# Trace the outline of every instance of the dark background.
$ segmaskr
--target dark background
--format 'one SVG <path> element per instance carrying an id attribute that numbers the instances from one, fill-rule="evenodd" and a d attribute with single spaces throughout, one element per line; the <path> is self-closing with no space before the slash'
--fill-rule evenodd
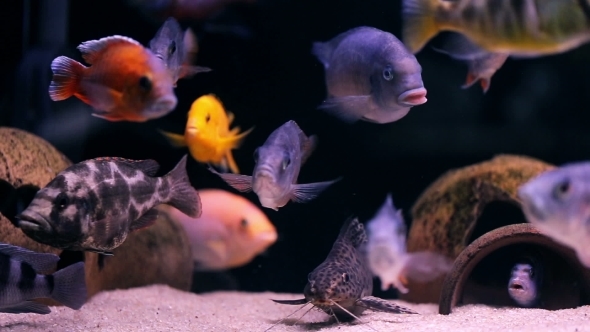
<path id="1" fill-rule="evenodd" d="M 587 159 L 590 142 L 588 105 L 590 100 L 590 47 L 586 45 L 564 54 L 526 59 L 509 59 L 493 78 L 490 90 L 484 95 L 478 86 L 462 90 L 467 71 L 465 65 L 427 47 L 416 56 L 422 67 L 428 102 L 412 109 L 406 117 L 395 123 L 381 125 L 364 122 L 346 125 L 315 108 L 325 97 L 323 66 L 310 54 L 311 42 L 328 40 L 337 34 L 361 25 L 373 26 L 401 37 L 401 1 L 353 0 L 259 0 L 255 4 L 236 3 L 206 20 L 181 20 L 183 28 L 192 27 L 199 39 L 198 65 L 210 67 L 213 71 L 179 81 L 175 91 L 180 102 L 174 112 L 162 118 L 144 123 L 114 123 L 90 116 L 90 108 L 76 98 L 52 103 L 47 94 L 51 73 L 49 65 L 56 56 L 65 55 L 82 60 L 75 47 L 82 42 L 117 34 L 127 36 L 147 45 L 163 21 L 143 14 L 136 8 L 121 0 L 79 1 L 52 0 L 46 1 L 3 1 L 0 16 L 2 60 L 0 64 L 0 125 L 18 127 L 40 135 L 52 143 L 74 162 L 101 156 L 116 156 L 138 159 L 153 158 L 161 164 L 160 175 L 168 172 L 188 150 L 172 148 L 156 129 L 182 133 L 190 104 L 201 95 L 214 92 L 236 116 L 235 123 L 243 129 L 256 128 L 233 154 L 243 174 L 251 174 L 253 163 L 252 153 L 274 129 L 289 120 L 295 120 L 307 134 L 318 134 L 320 145 L 301 171 L 300 183 L 330 180 L 340 176 L 345 177 L 310 204 L 290 203 L 278 211 L 263 209 L 279 231 L 279 240 L 265 253 L 246 266 L 229 271 L 243 291 L 301 292 L 309 272 L 324 260 L 344 220 L 353 212 L 366 222 L 382 203 L 387 192 L 392 193 L 396 207 L 401 208 L 408 223 L 412 204 L 427 186 L 447 170 L 486 160 L 500 153 L 525 154 L 556 164 Z M 202 165 L 189 158 L 188 170 L 195 188 L 221 188 L 233 191 Z M 237 26 L 250 32 L 248 37 L 213 31 L 215 26 Z M 376 281 L 376 296 L 393 296 L 395 291 L 381 292 Z M 247 198 L 260 206 L 255 194 L 245 194 Z M 59 25 L 68 32 L 64 36 L 56 32 Z"/>

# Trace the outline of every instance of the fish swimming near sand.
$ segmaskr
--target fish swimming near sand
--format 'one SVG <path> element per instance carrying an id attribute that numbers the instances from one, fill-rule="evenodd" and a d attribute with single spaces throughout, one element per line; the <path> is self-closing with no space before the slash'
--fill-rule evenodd
<path id="1" fill-rule="evenodd" d="M 557 242 L 574 250 L 578 258 L 583 265 L 590 268 L 590 223 L 590 204 L 588 200 L 590 196 L 590 162 L 575 162 L 544 172 L 525 183 L 518 190 L 518 196 L 522 203 L 522 207 L 527 220 L 542 233 Z"/>
<path id="2" fill-rule="evenodd" d="M 221 271 L 242 266 L 246 264 L 263 252 L 277 240 L 277 231 L 271 222 L 261 210 L 247 199 L 235 194 L 220 189 L 201 189 L 199 193 L 203 207 L 201 216 L 197 219 L 188 217 L 177 209 L 167 205 L 157 206 L 160 211 L 183 226 L 190 241 L 195 270 L 200 271 Z"/>
<path id="3" fill-rule="evenodd" d="M 372 275 L 361 249 L 365 245 L 367 238 L 364 227 L 356 218 L 349 218 L 344 224 L 326 259 L 308 275 L 308 282 L 304 289 L 304 298 L 299 300 L 271 300 L 278 303 L 293 305 L 310 304 L 322 310 L 339 321 L 344 321 L 361 318 L 356 317 L 367 309 L 377 311 L 399 314 L 399 313 L 418 314 L 413 310 L 399 306 L 390 301 L 371 296 L 373 288 Z"/>
<path id="4" fill-rule="evenodd" d="M 165 63 L 151 51 L 136 41 L 127 37 L 115 35 L 97 40 L 93 40 L 82 43 L 77 48 L 81 51 L 84 61 L 92 66 L 88 67 L 70 58 L 63 56 L 59 56 L 52 61 L 51 66 L 53 77 L 49 87 L 49 96 L 54 101 L 64 100 L 74 96 L 94 108 L 92 115 L 110 121 L 120 121 L 143 122 L 161 117 L 173 111 L 177 104 L 177 99 L 173 90 L 174 83 Z"/>
<path id="5" fill-rule="evenodd" d="M 47 314 L 51 312 L 50 308 L 43 304 L 31 300 L 39 298 L 49 298 L 61 303 L 70 308 L 77 310 L 86 302 L 87 294 L 85 279 L 84 262 L 79 262 L 64 268 L 52 274 L 48 274 L 56 269 L 59 256 L 47 253 L 39 253 L 5 243 L 0 243 L 0 312 L 17 314 L 22 313 L 28 313 Z"/>
<path id="6" fill-rule="evenodd" d="M 171 172 L 162 177 L 154 177 L 160 165 L 154 160 L 133 160 L 115 157 L 106 157 L 87 160 L 73 165 L 64 170 L 39 191 L 25 210 L 18 216 L 17 225 L 26 234 L 38 242 L 62 249 L 96 252 L 112 256 L 112 250 L 122 244 L 129 232 L 153 225 L 158 215 L 155 205 L 168 204 L 188 215 L 197 218 L 201 212 L 201 205 L 198 193 L 190 184 L 186 170 L 186 154 Z"/>
<path id="7" fill-rule="evenodd" d="M 384 203 L 374 216 L 367 224 L 368 240 L 363 250 L 367 257 L 368 265 L 373 274 L 380 278 L 382 291 L 392 286 L 402 293 L 408 293 L 408 289 L 404 284 L 409 279 L 425 282 L 433 280 L 442 274 L 449 272 L 452 267 L 452 260 L 436 253 L 424 251 L 411 253 L 406 252 L 406 227 L 401 210 L 396 210 L 393 204 L 391 194 L 388 194 Z"/>
<path id="8" fill-rule="evenodd" d="M 171 75 L 175 86 L 179 79 L 190 77 L 198 73 L 211 71 L 209 67 L 192 66 L 194 56 L 198 51 L 198 46 L 196 37 L 190 28 L 183 32 L 179 24 L 174 18 L 170 17 L 165 21 L 149 44 L 151 51 L 158 57 L 163 60 Z"/>
<path id="9" fill-rule="evenodd" d="M 403 40 L 411 53 L 418 53 L 429 40 L 442 31 L 453 31 L 461 33 L 478 46 L 492 53 L 506 53 L 523 57 L 532 57 L 568 51 L 590 41 L 590 6 L 587 1 L 569 0 L 458 0 L 454 1 L 442 0 L 402 0 Z"/>
<path id="10" fill-rule="evenodd" d="M 539 303 L 540 295 L 540 287 L 543 280 L 543 271 L 542 266 L 537 260 L 532 257 L 520 257 L 514 265 L 510 273 L 510 278 L 508 282 L 508 291 L 509 295 L 515 302 L 518 306 L 529 308 L 534 307 Z"/>
<path id="11" fill-rule="evenodd" d="M 421 74 L 422 69 L 414 55 L 407 50 L 403 43 L 392 34 L 375 28 L 363 26 L 352 29 L 342 33 L 327 42 L 317 42 L 313 44 L 312 52 L 324 66 L 328 97 L 319 108 L 332 114 L 344 121 L 350 123 L 362 120 L 378 123 L 387 123 L 399 120 L 407 115 L 411 108 L 425 103 L 427 92 L 422 81 Z"/>
<path id="12" fill-rule="evenodd" d="M 254 191 L 257 195 L 262 206 L 275 210 L 286 205 L 290 201 L 301 203 L 313 200 L 323 191 L 338 180 L 303 184 L 297 184 L 297 180 L 301 167 L 309 157 L 317 145 L 317 137 L 314 135 L 307 137 L 294 120 L 290 120 L 272 132 L 263 145 L 257 148 L 254 153 L 255 164 L 252 176 L 226 173 L 219 173 L 212 168 L 210 170 L 222 178 L 226 183 L 239 191 L 244 192 Z"/>
<path id="13" fill-rule="evenodd" d="M 179 147 L 188 146 L 191 156 L 196 160 L 203 163 L 211 163 L 219 167 L 225 172 L 228 168 L 234 173 L 239 173 L 239 169 L 232 155 L 232 150 L 238 148 L 241 144 L 243 140 L 253 129 L 240 133 L 240 128 L 236 127 L 230 130 L 230 126 L 235 116 L 230 112 L 226 112 L 222 103 L 214 94 L 209 94 L 197 98 L 192 104 L 188 114 L 184 135 L 175 134 L 161 131 L 174 146 Z"/>

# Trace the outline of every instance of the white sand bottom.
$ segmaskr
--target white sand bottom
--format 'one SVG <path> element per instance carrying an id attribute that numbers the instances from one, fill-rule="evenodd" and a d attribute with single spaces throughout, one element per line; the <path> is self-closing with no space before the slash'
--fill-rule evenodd
<path id="1" fill-rule="evenodd" d="M 301 298 L 300 294 L 255 293 L 235 292 L 218 292 L 199 295 L 180 291 L 167 286 L 156 285 L 139 288 L 104 292 L 96 295 L 78 311 L 63 307 L 53 307 L 49 315 L 25 314 L 0 314 L 0 331 L 45 331 L 49 332 L 82 331 L 195 331 L 262 331 L 300 307 L 274 303 L 268 299 L 292 299 Z M 414 332 L 429 331 L 478 331 L 516 331 L 520 332 L 561 331 L 575 332 L 590 331 L 590 306 L 554 311 L 537 309 L 493 308 L 481 305 L 471 305 L 457 308 L 450 316 L 437 315 L 437 306 L 432 304 L 412 304 L 401 301 L 394 301 L 422 313 L 418 315 L 375 313 L 367 310 L 361 317 L 366 323 L 359 322 L 338 324 L 331 322 L 326 314 L 313 310 L 295 325 L 291 325 L 308 309 L 302 309 L 285 322 L 279 324 L 270 331 L 376 331 L 410 331 Z"/>

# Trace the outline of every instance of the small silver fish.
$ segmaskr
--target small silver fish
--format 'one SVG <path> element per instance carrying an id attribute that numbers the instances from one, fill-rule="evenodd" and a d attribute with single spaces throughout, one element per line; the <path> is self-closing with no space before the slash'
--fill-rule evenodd
<path id="1" fill-rule="evenodd" d="M 27 235 L 37 241 L 58 248 L 73 250 L 85 250 L 110 255 L 112 250 L 122 244 L 129 232 L 151 225 L 158 218 L 158 213 L 154 206 L 161 204 L 169 204 L 192 217 L 199 217 L 201 212 L 200 199 L 196 190 L 190 185 L 186 169 L 186 154 L 171 172 L 162 177 L 154 177 L 160 165 L 154 160 L 132 160 L 114 157 L 99 158 L 88 160 L 72 165 L 61 172 L 43 188 L 39 190 L 27 208 L 19 215 L 17 225 Z"/>
<path id="2" fill-rule="evenodd" d="M 271 300 L 278 303 L 293 305 L 306 304 L 310 303 L 340 321 L 350 320 L 355 318 L 367 309 L 380 312 L 418 314 L 413 310 L 397 305 L 390 301 L 371 296 L 373 288 L 372 276 L 361 248 L 366 244 L 367 238 L 364 227 L 356 218 L 349 218 L 342 227 L 326 259 L 308 275 L 308 282 L 304 289 L 304 299 L 296 300 Z"/>
<path id="3" fill-rule="evenodd" d="M 367 258 L 369 267 L 374 274 L 380 278 L 382 290 L 387 290 L 391 285 L 403 293 L 410 291 L 404 286 L 403 282 L 407 282 L 407 278 L 424 282 L 433 280 L 440 275 L 449 271 L 452 266 L 452 261 L 444 256 L 430 252 L 406 253 L 406 227 L 401 210 L 396 210 L 393 204 L 391 194 L 388 194 L 384 203 L 371 220 L 367 223 L 368 241 L 363 250 Z"/>
<path id="4" fill-rule="evenodd" d="M 396 121 L 407 115 L 411 107 L 423 104 L 427 101 L 426 96 L 427 92 L 422 81 L 421 74 L 422 69 L 414 55 L 408 51 L 401 41 L 392 34 L 372 27 L 358 27 L 347 31 L 326 42 L 317 42 L 313 44 L 312 52 L 324 66 L 328 96 L 320 108 L 349 123 L 361 120 L 379 123 L 387 123 Z"/>
<path id="5" fill-rule="evenodd" d="M 172 76 L 175 87 L 178 79 L 187 78 L 195 74 L 202 72 L 208 72 L 212 70 L 206 67 L 192 66 L 193 57 L 198 51 L 198 45 L 195 36 L 190 28 L 183 32 L 179 24 L 174 18 L 170 17 L 164 23 L 157 32 L 153 39 L 149 43 L 151 51 L 158 57 L 163 60 Z"/>
<path id="6" fill-rule="evenodd" d="M 290 120 L 272 132 L 263 145 L 257 148 L 254 153 L 255 165 L 252 176 L 227 173 L 219 173 L 212 168 L 209 169 L 219 176 L 228 184 L 239 191 L 244 192 L 254 191 L 258 196 L 262 206 L 275 210 L 286 205 L 290 200 L 299 203 L 303 203 L 314 199 L 329 186 L 340 179 L 329 181 L 305 184 L 297 184 L 297 180 L 301 167 L 313 152 L 317 143 L 317 138 L 314 134 L 308 138 L 295 121 Z"/>
<path id="7" fill-rule="evenodd" d="M 572 248 L 583 265 L 590 268 L 590 223 L 590 205 L 588 199 L 590 195 L 590 162 L 578 162 L 565 165 L 542 173 L 521 186 L 518 190 L 518 196 L 522 202 L 524 213 L 528 221 L 544 234 L 559 243 Z"/>
<path id="8" fill-rule="evenodd" d="M 521 260 L 513 266 L 508 284 L 508 292 L 511 298 L 521 307 L 533 307 L 537 305 L 539 298 L 539 288 L 542 281 L 542 271 L 539 264 L 534 264 L 534 262 L 530 260 Z"/>
<path id="9" fill-rule="evenodd" d="M 47 253 L 38 253 L 10 244 L 0 243 L 0 312 L 17 314 L 22 313 L 28 313 L 47 314 L 51 312 L 50 308 L 43 304 L 31 301 L 38 298 L 50 298 L 61 303 L 70 308 L 77 310 L 86 302 L 87 294 L 85 278 L 84 262 L 79 262 L 51 274 L 38 274 L 42 273 L 49 273 L 55 269 L 59 260 L 59 256 Z"/>
<path id="10" fill-rule="evenodd" d="M 433 47 L 434 50 L 446 54 L 455 59 L 464 61 L 468 66 L 468 72 L 465 84 L 461 87 L 464 89 L 468 88 L 479 82 L 485 94 L 489 90 L 491 83 L 491 78 L 502 66 L 509 57 L 509 53 L 497 53 L 489 52 L 472 43 L 469 39 L 458 33 L 451 33 L 442 48 Z"/>

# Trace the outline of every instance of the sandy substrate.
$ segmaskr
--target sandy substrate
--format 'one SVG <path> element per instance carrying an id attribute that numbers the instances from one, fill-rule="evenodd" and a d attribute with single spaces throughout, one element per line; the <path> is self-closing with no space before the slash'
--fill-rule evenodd
<path id="1" fill-rule="evenodd" d="M 279 320 L 300 307 L 276 304 L 268 299 L 293 299 L 302 297 L 297 294 L 222 292 L 201 295 L 184 292 L 165 286 L 156 285 L 148 287 L 104 292 L 95 296 L 78 311 L 63 307 L 52 307 L 52 312 L 47 315 L 25 314 L 0 314 L 0 331 L 164 331 L 263 331 Z M 421 313 L 421 315 L 401 315 L 367 312 L 360 317 L 367 323 L 360 322 L 343 324 L 331 323 L 326 314 L 312 310 L 301 320 L 293 325 L 297 318 L 289 319 L 275 327 L 270 331 L 375 331 L 476 331 L 569 331 L 590 331 L 590 306 L 573 309 L 554 311 L 535 309 L 497 309 L 479 305 L 461 307 L 448 316 L 438 315 L 436 305 L 418 305 L 395 301 Z M 293 317 L 299 317 L 307 308 L 296 313 Z"/>

